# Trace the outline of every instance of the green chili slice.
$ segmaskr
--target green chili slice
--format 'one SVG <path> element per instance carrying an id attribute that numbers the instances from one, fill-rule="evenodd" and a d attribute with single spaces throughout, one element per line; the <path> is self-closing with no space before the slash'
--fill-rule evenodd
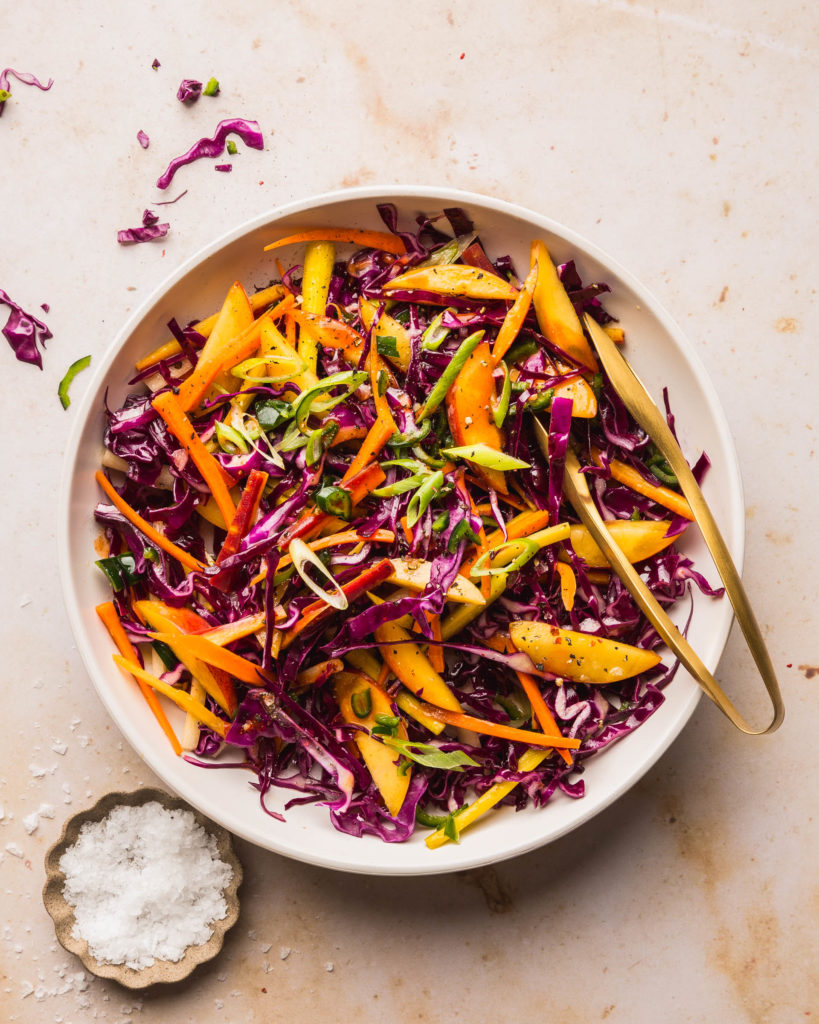
<path id="1" fill-rule="evenodd" d="M 358 691 L 352 694 L 351 699 L 351 708 L 358 719 L 365 719 L 370 715 L 372 708 L 372 696 L 370 686 L 366 690 Z"/>
<path id="2" fill-rule="evenodd" d="M 89 366 L 91 362 L 91 355 L 87 355 L 73 362 L 69 367 L 65 375 L 58 385 L 58 396 L 64 409 L 66 409 L 70 406 L 71 402 L 68 391 L 76 375 Z"/>
<path id="3" fill-rule="evenodd" d="M 331 484 L 325 484 L 316 492 L 315 499 L 317 507 L 322 511 L 348 521 L 352 518 L 352 499 L 349 491 L 344 488 Z"/>
<path id="4" fill-rule="evenodd" d="M 469 357 L 482 340 L 484 336 L 484 330 L 479 330 L 466 338 L 461 344 L 444 371 L 428 397 L 422 409 L 416 418 L 416 422 L 420 422 L 436 411 L 444 400 L 448 391 Z"/>

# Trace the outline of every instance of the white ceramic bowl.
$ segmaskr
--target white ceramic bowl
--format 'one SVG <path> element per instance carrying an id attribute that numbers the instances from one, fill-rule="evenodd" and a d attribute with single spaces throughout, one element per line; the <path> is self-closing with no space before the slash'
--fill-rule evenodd
<path id="1" fill-rule="evenodd" d="M 134 362 L 167 336 L 166 323 L 173 315 L 181 324 L 217 310 L 231 282 L 240 278 L 249 290 L 278 277 L 272 257 L 262 253 L 263 245 L 292 227 L 332 225 L 383 228 L 374 205 L 381 200 L 397 204 L 403 225 L 413 225 L 415 213 L 460 205 L 471 215 L 490 254 L 511 254 L 519 270 L 527 265 L 529 240 L 540 235 L 558 262 L 573 257 L 584 281 L 607 281 L 613 290 L 604 303 L 627 329 L 629 358 L 656 398 L 667 384 L 683 448 L 692 461 L 704 448 L 713 462 L 704 488 L 736 563 L 741 566 L 744 547 L 744 506 L 736 454 L 723 412 L 703 366 L 672 319 L 631 274 L 589 242 L 545 216 L 496 199 L 446 189 L 395 187 L 353 189 L 293 203 L 243 224 L 199 252 L 168 279 L 127 322 L 98 366 L 77 416 L 65 459 L 58 540 L 62 583 L 70 621 L 82 657 L 103 702 L 126 738 L 167 785 L 212 819 L 251 842 L 290 857 L 331 868 L 364 873 L 418 875 L 472 868 L 523 853 L 560 837 L 594 816 L 632 786 L 658 759 L 684 727 L 699 700 L 700 690 L 682 669 L 666 692 L 666 702 L 642 727 L 585 764 L 586 797 L 576 801 L 559 794 L 544 808 L 515 813 L 510 807 L 493 813 L 465 833 L 461 843 L 430 852 L 423 843 L 424 829 L 405 844 L 387 844 L 373 837 L 356 838 L 334 831 L 325 808 L 316 805 L 291 809 L 285 825 L 265 815 L 244 771 L 205 771 L 174 756 L 139 692 L 111 663 L 112 643 L 93 607 L 109 597 L 103 575 L 94 567 L 94 540 L 99 531 L 91 513 L 100 496 L 93 477 L 102 453 L 104 390 L 113 408 L 125 397 Z M 696 591 L 689 638 L 709 668 L 715 670 L 733 620 L 729 603 L 705 598 Z M 682 544 L 685 550 L 714 582 L 717 575 L 700 537 L 691 529 Z M 285 262 L 299 258 L 296 249 L 275 253 Z M 270 791 L 270 806 L 280 808 L 277 791 Z M 687 609 L 679 608 L 678 623 Z"/>

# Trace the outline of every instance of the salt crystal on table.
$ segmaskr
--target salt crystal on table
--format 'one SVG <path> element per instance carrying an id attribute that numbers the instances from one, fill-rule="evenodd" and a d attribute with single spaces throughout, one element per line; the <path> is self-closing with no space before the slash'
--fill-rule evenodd
<path id="1" fill-rule="evenodd" d="M 333 962 L 327 962 L 325 965 L 325 970 L 329 973 L 333 972 L 334 970 L 334 966 Z"/>
<path id="2" fill-rule="evenodd" d="M 287 959 L 291 952 L 291 947 L 280 947 L 280 957 L 283 961 Z"/>
<path id="3" fill-rule="evenodd" d="M 30 835 L 38 828 L 39 820 L 37 812 L 33 812 L 22 819 L 22 823 L 25 829 L 26 833 Z"/>
<path id="4" fill-rule="evenodd" d="M 46 803 L 40 805 L 37 813 L 40 818 L 53 819 L 55 814 L 53 805 Z"/>
<path id="5" fill-rule="evenodd" d="M 7 844 L 5 848 L 8 853 L 13 856 L 22 859 L 23 857 L 23 850 L 15 843 L 11 842 Z"/>
<path id="6" fill-rule="evenodd" d="M 55 739 L 52 743 L 51 749 L 60 755 L 64 755 L 67 751 L 67 744 L 62 741 Z"/>
<path id="7" fill-rule="evenodd" d="M 116 806 L 102 821 L 85 823 L 76 842 L 61 857 L 59 867 L 65 875 L 64 898 L 75 910 L 74 937 L 87 939 L 92 955 L 102 963 L 124 964 L 136 970 L 151 966 L 157 960 L 180 961 L 188 947 L 206 942 L 212 933 L 211 924 L 228 914 L 224 893 L 233 871 L 219 856 L 216 840 L 198 824 L 190 811 L 168 810 L 154 800 L 141 806 Z"/>
<path id="8" fill-rule="evenodd" d="M 46 774 L 46 769 L 36 765 L 30 763 L 29 770 L 34 778 L 43 778 Z"/>

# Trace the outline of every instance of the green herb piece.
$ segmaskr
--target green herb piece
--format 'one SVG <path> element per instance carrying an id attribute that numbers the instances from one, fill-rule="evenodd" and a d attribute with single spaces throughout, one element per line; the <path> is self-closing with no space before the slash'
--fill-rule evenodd
<path id="1" fill-rule="evenodd" d="M 437 516 L 432 525 L 432 531 L 435 533 L 443 532 L 448 527 L 450 519 L 450 512 L 445 510 Z"/>
<path id="2" fill-rule="evenodd" d="M 444 835 L 453 842 L 459 843 L 459 828 L 455 817 L 455 813 L 448 815 L 443 828 Z"/>
<path id="3" fill-rule="evenodd" d="M 435 412 L 444 400 L 448 391 L 469 357 L 482 340 L 485 333 L 482 329 L 465 338 L 461 344 L 432 390 L 416 419 L 416 423 L 422 421 Z"/>
<path id="4" fill-rule="evenodd" d="M 203 90 L 203 94 L 207 96 L 216 96 L 220 91 L 220 86 L 218 81 L 215 77 L 211 77 L 206 84 Z"/>
<path id="5" fill-rule="evenodd" d="M 421 349 L 428 351 L 437 351 L 450 334 L 450 329 L 442 326 L 442 321 L 445 311 L 435 317 L 424 332 L 421 341 Z"/>
<path id="6" fill-rule="evenodd" d="M 448 541 L 447 549 L 450 553 L 454 552 L 462 539 L 469 543 L 476 544 L 480 544 L 480 539 L 475 533 L 465 517 L 455 525 Z"/>
<path id="7" fill-rule="evenodd" d="M 379 335 L 376 339 L 376 346 L 378 354 L 382 356 L 393 357 L 398 357 L 398 351 L 397 340 L 395 336 Z"/>
<path id="8" fill-rule="evenodd" d="M 129 552 L 125 552 L 118 555 L 97 560 L 96 564 L 105 575 L 114 591 L 118 592 L 126 586 L 138 583 L 144 579 L 144 574 L 136 571 L 136 562 L 134 556 Z"/>
<path id="9" fill-rule="evenodd" d="M 170 671 L 176 668 L 179 660 L 169 646 L 165 643 L 161 641 L 152 641 L 152 646 L 163 663 L 166 669 Z"/>
<path id="10" fill-rule="evenodd" d="M 437 496 L 444 483 L 444 477 L 442 471 L 438 470 L 429 475 L 422 485 L 420 486 L 411 500 L 407 509 L 407 526 L 412 528 L 423 515 L 433 499 Z"/>
<path id="11" fill-rule="evenodd" d="M 254 410 L 256 418 L 261 428 L 266 432 L 273 430 L 292 418 L 293 414 L 291 403 L 278 399 L 269 398 L 259 400 L 255 403 Z"/>
<path id="12" fill-rule="evenodd" d="M 67 409 L 71 404 L 68 392 L 69 388 L 77 374 L 88 367 L 91 361 L 91 355 L 88 355 L 73 362 L 69 367 L 65 375 L 58 385 L 58 396 L 64 409 Z M 1 98 L 0 102 L 4 102 Z"/>
<path id="13" fill-rule="evenodd" d="M 638 521 L 642 521 L 642 515 L 638 507 L 635 506 L 632 511 L 630 517 L 629 515 L 629 520 L 633 522 Z"/>
<path id="14" fill-rule="evenodd" d="M 392 318 L 405 326 L 409 323 L 410 315 L 409 307 L 406 306 L 393 312 L 391 310 L 392 303 L 387 303 L 385 308 L 389 311 Z"/>
<path id="15" fill-rule="evenodd" d="M 386 371 L 382 369 L 379 372 L 377 382 L 378 394 L 380 398 L 385 395 L 389 385 L 389 376 Z"/>
<path id="16" fill-rule="evenodd" d="M 372 696 L 370 686 L 365 690 L 359 691 L 352 694 L 351 699 L 351 707 L 355 715 L 360 719 L 365 719 L 370 715 L 372 708 Z"/>
<path id="17" fill-rule="evenodd" d="M 591 383 L 592 390 L 596 398 L 599 399 L 603 389 L 604 382 L 602 373 L 599 372 L 594 374 Z"/>
<path id="18" fill-rule="evenodd" d="M 330 484 L 325 484 L 316 492 L 315 499 L 316 505 L 321 511 L 348 521 L 352 518 L 352 504 L 350 492 L 341 487 Z"/>
<path id="19" fill-rule="evenodd" d="M 485 468 L 501 471 L 505 471 L 531 468 L 529 463 L 497 450 L 484 443 L 477 443 L 473 444 L 442 449 L 440 454 L 453 458 L 461 458 Z"/>
<path id="20" fill-rule="evenodd" d="M 462 771 L 467 766 L 479 766 L 472 757 L 460 750 L 445 752 L 438 747 L 432 744 L 407 740 L 396 737 L 384 739 L 384 743 L 413 761 L 426 767 L 444 770 Z"/>
<path id="21" fill-rule="evenodd" d="M 220 446 L 227 454 L 248 453 L 248 445 L 246 440 L 238 430 L 226 423 L 218 421 L 215 424 L 215 434 Z"/>
<path id="22" fill-rule="evenodd" d="M 236 155 L 238 150 L 236 144 L 233 140 L 228 140 L 226 144 L 227 153 L 230 155 Z"/>

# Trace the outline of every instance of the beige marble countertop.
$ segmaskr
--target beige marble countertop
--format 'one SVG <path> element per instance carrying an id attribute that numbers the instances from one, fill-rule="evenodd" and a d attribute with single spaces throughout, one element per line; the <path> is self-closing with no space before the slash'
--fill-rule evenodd
<path id="1" fill-rule="evenodd" d="M 817 16 L 810 4 L 674 0 L 661 5 L 615 0 L 420 3 L 174 0 L 149 6 L 79 0 L 70 6 L 0 3 L 0 63 L 55 79 L 49 94 L 16 85 L 0 125 L 2 246 L 0 286 L 30 309 L 49 302 L 50 341 L 43 373 L 15 361 L 3 345 L 2 554 L 0 829 L 0 1019 L 28 1024 L 310 1021 L 316 1020 L 652 1024 L 657 1021 L 791 1024 L 819 1017 L 816 780 L 810 765 L 819 732 L 815 530 L 817 502 L 815 324 Z M 92 978 L 58 946 L 41 902 L 44 854 L 68 816 L 109 790 L 156 782 L 102 709 L 70 635 L 56 576 L 55 497 L 64 439 L 75 408 L 63 413 L 54 391 L 69 362 L 88 352 L 100 355 L 132 309 L 184 259 L 232 226 L 283 201 L 348 185 L 391 182 L 445 184 L 514 200 L 570 225 L 613 254 L 652 290 L 682 326 L 707 366 L 734 432 L 747 494 L 746 581 L 782 682 L 789 717 L 775 737 L 745 739 L 703 702 L 675 745 L 632 791 L 582 829 L 539 851 L 485 870 L 424 880 L 346 876 L 296 863 L 237 842 L 246 870 L 242 915 L 219 959 L 179 988 L 139 997 Z M 204 162 L 185 169 L 171 191 L 190 190 L 168 213 L 172 228 L 164 244 L 119 248 L 114 231 L 135 224 L 156 193 L 152 183 L 169 159 L 228 115 L 258 119 L 267 149 L 240 154 L 228 176 Z M 732 634 L 718 673 L 728 688 L 753 678 L 742 641 Z M 174 97 L 180 79 L 218 77 L 222 93 L 185 110 Z M 28 832 L 25 819 L 45 803 L 54 809 Z M 140 128 L 152 138 L 146 152 L 135 141 Z"/>

